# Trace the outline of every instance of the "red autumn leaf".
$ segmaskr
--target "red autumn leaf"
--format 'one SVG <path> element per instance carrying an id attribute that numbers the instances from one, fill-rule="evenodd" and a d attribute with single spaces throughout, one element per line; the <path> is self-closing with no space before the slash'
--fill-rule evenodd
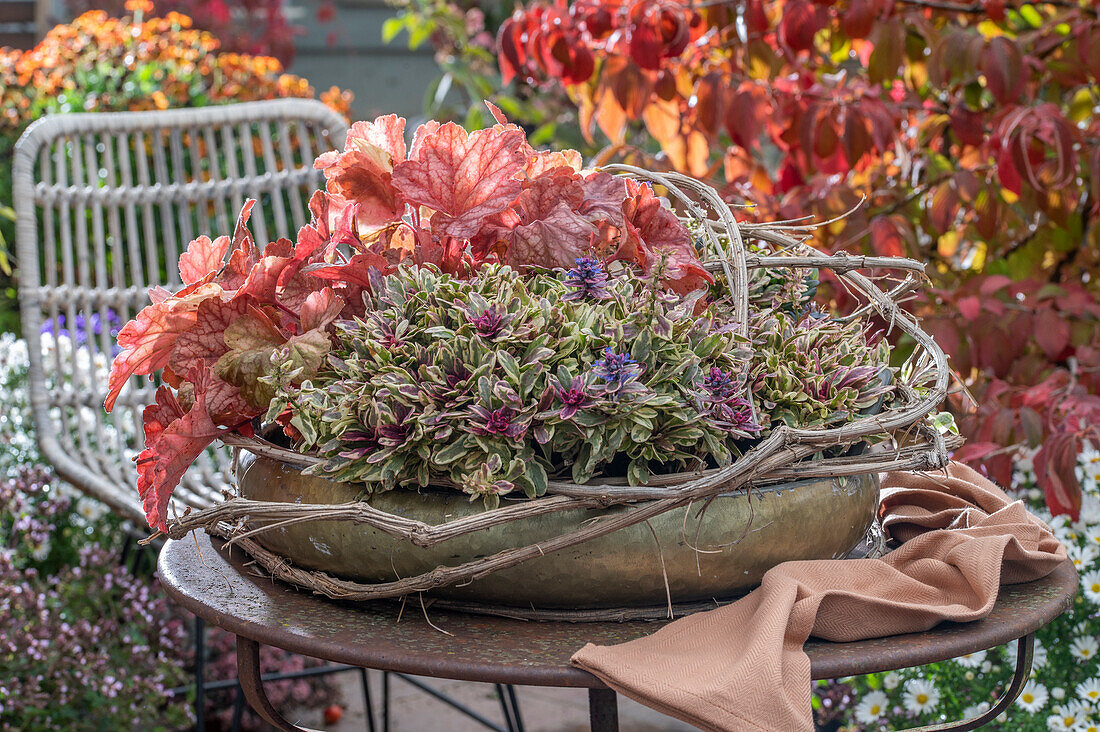
<path id="1" fill-rule="evenodd" d="M 1080 451 L 1079 442 L 1075 435 L 1068 433 L 1059 433 L 1047 438 L 1034 457 L 1034 466 L 1039 486 L 1044 490 L 1047 505 L 1053 515 L 1068 514 L 1073 521 L 1078 521 L 1081 507 L 1081 490 L 1076 474 L 1077 456 Z"/>
<path id="2" fill-rule="evenodd" d="M 336 319 L 344 308 L 345 302 L 331 288 L 327 288 L 313 293 L 308 296 L 301 310 L 300 316 L 301 322 L 301 328 L 303 332 L 315 329 L 322 329 L 326 327 Z"/>
<path id="3" fill-rule="evenodd" d="M 424 136 L 416 158 L 398 164 L 393 171 L 393 186 L 411 203 L 436 210 L 431 220 L 432 230 L 438 235 L 466 238 L 476 234 L 484 220 L 506 208 L 520 192 L 521 185 L 517 175 L 526 163 L 524 134 L 519 128 L 509 125 L 496 129 L 482 130 L 469 134 L 461 127 L 452 122 Z"/>
<path id="4" fill-rule="evenodd" d="M 933 191 L 928 209 L 930 223 L 935 230 L 942 235 L 952 228 L 959 208 L 958 196 L 949 183 L 945 182 L 937 186 Z"/>
<path id="5" fill-rule="evenodd" d="M 871 244 L 875 253 L 882 256 L 904 256 L 906 252 L 905 241 L 898 221 L 893 217 L 880 217 L 875 218 L 871 224 Z"/>
<path id="6" fill-rule="evenodd" d="M 743 148 L 756 151 L 760 149 L 760 138 L 768 118 L 774 111 L 770 100 L 764 87 L 751 82 L 744 82 L 731 98 L 725 109 L 724 118 L 725 127 L 733 142 Z"/>
<path id="7" fill-rule="evenodd" d="M 503 84 L 507 85 L 514 78 L 519 75 L 526 75 L 527 56 L 522 39 L 524 29 L 523 25 L 524 16 L 521 10 L 517 9 L 512 17 L 508 18 L 501 26 L 498 33 L 498 61 L 501 72 Z"/>
<path id="8" fill-rule="evenodd" d="M 120 330 L 117 340 L 120 351 L 112 365 L 104 408 L 110 413 L 120 391 L 129 377 L 133 375 L 150 375 L 166 366 L 179 336 L 194 324 L 199 306 L 205 299 L 218 297 L 224 292 L 218 284 L 208 283 L 183 289 L 180 295 L 157 302 L 146 307 Z"/>
<path id="9" fill-rule="evenodd" d="M 874 83 L 880 83 L 895 77 L 904 59 L 906 32 L 906 26 L 900 18 L 894 18 L 877 25 L 872 32 L 870 39 L 874 45 L 869 61 L 867 70 L 870 81 Z"/>
<path id="10" fill-rule="evenodd" d="M 203 235 L 192 241 L 185 252 L 179 257 L 179 270 L 182 281 L 185 285 L 193 284 L 218 271 L 222 267 L 231 242 L 228 236 L 222 236 L 212 241 L 207 236 Z"/>
<path id="11" fill-rule="evenodd" d="M 793 0 L 784 6 L 782 19 L 779 28 L 780 37 L 783 43 L 793 51 L 809 50 L 813 45 L 815 35 L 824 25 L 824 16 L 815 5 L 807 0 Z"/>
<path id="12" fill-rule="evenodd" d="M 986 77 L 986 86 L 997 101 L 1003 104 L 1014 102 L 1018 99 L 1025 82 L 1023 57 L 1016 43 L 1004 35 L 992 38 L 980 54 L 978 65 L 979 70 Z"/>
<path id="13" fill-rule="evenodd" d="M 365 227 L 374 228 L 399 219 L 403 205 L 392 183 L 392 175 L 395 165 L 407 159 L 404 135 L 405 119 L 395 115 L 379 116 L 372 122 L 361 121 L 354 124 L 348 132 L 344 151 L 323 153 L 315 162 L 315 167 L 324 171 L 329 192 L 339 197 L 345 203 L 359 204 L 359 222 Z"/>
<path id="14" fill-rule="evenodd" d="M 981 112 L 975 111 L 961 103 L 952 108 L 950 115 L 951 129 L 962 144 L 974 146 L 981 145 L 986 139 L 984 116 Z"/>
<path id="15" fill-rule="evenodd" d="M 1069 322 L 1051 308 L 1043 308 L 1037 313 L 1034 335 L 1036 341 L 1050 360 L 1056 362 L 1060 360 L 1070 343 L 1071 331 Z"/>
<path id="16" fill-rule="evenodd" d="M 876 16 L 874 5 L 871 0 L 852 0 L 841 16 L 840 20 L 841 28 L 848 37 L 854 39 L 867 37 L 871 32 Z"/>
<path id="17" fill-rule="evenodd" d="M 206 408 L 206 385 L 211 373 L 207 370 L 188 378 L 195 384 L 195 399 L 190 409 L 185 414 L 172 393 L 165 386 L 158 389 L 156 402 L 145 409 L 143 419 L 146 425 L 146 447 L 137 457 L 138 482 L 137 487 L 150 528 L 166 531 L 167 507 L 172 494 L 189 466 L 224 432 L 211 419 Z M 173 414 L 178 415 L 170 422 L 164 421 Z"/>
<path id="18" fill-rule="evenodd" d="M 961 298 L 957 301 L 956 306 L 960 314 L 968 321 L 975 322 L 981 313 L 982 305 L 981 300 L 975 296 L 967 296 Z"/>

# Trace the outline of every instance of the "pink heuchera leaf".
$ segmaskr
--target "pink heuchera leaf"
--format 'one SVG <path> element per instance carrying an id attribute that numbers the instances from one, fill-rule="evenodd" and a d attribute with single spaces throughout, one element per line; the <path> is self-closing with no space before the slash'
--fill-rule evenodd
<path id="1" fill-rule="evenodd" d="M 527 184 L 510 208 L 493 217 L 472 242 L 475 255 L 483 258 L 492 252 L 504 262 L 517 266 L 568 267 L 589 248 L 597 227 L 578 213 L 584 194 L 582 183 L 567 169 L 556 169 L 560 172 L 546 174 Z"/>
<path id="2" fill-rule="evenodd" d="M 212 241 L 207 236 L 203 235 L 192 241 L 185 252 L 179 257 L 179 270 L 182 281 L 186 286 L 202 280 L 211 273 L 215 273 L 222 267 L 231 242 L 228 236 L 222 236 Z"/>
<path id="3" fill-rule="evenodd" d="M 235 290 L 242 286 L 256 263 L 260 257 L 260 253 L 246 224 L 256 201 L 252 199 L 246 201 L 238 217 L 235 229 L 229 260 L 215 281 L 227 290 Z"/>
<path id="4" fill-rule="evenodd" d="M 114 360 L 109 378 L 105 409 L 111 411 L 119 393 L 129 377 L 133 375 L 150 375 L 166 366 L 179 336 L 193 326 L 197 318 L 198 307 L 205 300 L 221 296 L 223 292 L 221 287 L 212 282 L 183 289 L 179 295 L 155 303 L 146 307 L 120 330 L 117 339 L 121 351 Z"/>
<path id="5" fill-rule="evenodd" d="M 339 316 L 344 307 L 345 303 L 343 299 L 336 295 L 332 288 L 327 287 L 322 290 L 312 293 L 307 297 L 300 314 L 302 332 L 325 328 Z"/>
<path id="6" fill-rule="evenodd" d="M 582 155 L 577 151 L 572 149 L 560 151 L 539 151 L 529 157 L 524 168 L 524 175 L 530 179 L 534 179 L 546 173 L 554 171 L 560 168 L 565 168 L 572 172 L 579 172 L 583 165 Z"/>
<path id="7" fill-rule="evenodd" d="M 695 251 L 689 232 L 670 209 L 665 208 L 649 186 L 626 178 L 629 197 L 623 205 L 625 225 L 619 248 L 610 258 L 637 262 L 648 275 L 664 262 L 665 269 L 662 276 L 662 283 L 679 294 L 685 294 L 713 281 L 713 277 L 704 268 Z"/>
<path id="8" fill-rule="evenodd" d="M 195 385 L 195 399 L 190 409 L 185 413 L 170 390 L 163 386 L 158 389 L 155 402 L 143 411 L 146 437 L 146 446 L 136 460 L 138 472 L 138 489 L 149 526 L 160 531 L 166 531 L 167 507 L 172 494 L 187 469 L 224 430 L 217 428 L 207 412 L 205 391 L 209 370 L 190 375 Z"/>
<path id="9" fill-rule="evenodd" d="M 526 162 L 524 133 L 517 127 L 509 125 L 468 134 L 462 127 L 448 122 L 435 131 L 424 136 L 418 148 L 416 157 L 395 166 L 393 173 L 393 185 L 409 203 L 429 207 L 436 212 L 431 219 L 432 232 L 438 236 L 467 238 L 476 234 L 485 219 L 505 209 L 520 193 L 521 183 L 517 177 Z"/>
<path id="10" fill-rule="evenodd" d="M 358 221 L 366 227 L 375 227 L 394 221 L 400 216 L 404 206 L 391 182 L 392 173 L 396 164 L 406 159 L 404 136 L 405 119 L 394 115 L 377 117 L 373 122 L 360 121 L 354 124 L 348 132 L 344 152 L 326 152 L 315 161 L 315 167 L 323 170 L 328 182 L 328 191 L 341 199 L 342 203 L 359 203 Z"/>

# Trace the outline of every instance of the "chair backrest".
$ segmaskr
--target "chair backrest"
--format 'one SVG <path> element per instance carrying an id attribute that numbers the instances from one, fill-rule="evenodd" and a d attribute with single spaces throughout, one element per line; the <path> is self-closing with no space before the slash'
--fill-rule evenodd
<path id="1" fill-rule="evenodd" d="M 180 287 L 176 261 L 191 240 L 200 235 L 231 234 L 237 212 L 247 198 L 259 199 L 250 224 L 260 246 L 274 237 L 292 237 L 309 219 L 308 200 L 323 178 L 312 166 L 316 155 L 343 144 L 347 121 L 319 102 L 301 98 L 168 111 L 54 115 L 38 120 L 27 129 L 15 147 L 13 173 L 21 321 L 29 353 L 29 396 L 40 450 L 59 475 L 127 517 L 143 520 L 132 460 L 142 446 L 141 410 L 151 399 L 155 384 L 144 377 L 132 377 L 109 416 L 103 409 L 107 374 L 115 346 L 112 332 L 148 302 L 149 286 Z M 177 508 L 208 505 L 230 486 L 230 451 L 220 447 L 196 462 L 177 491 Z"/>

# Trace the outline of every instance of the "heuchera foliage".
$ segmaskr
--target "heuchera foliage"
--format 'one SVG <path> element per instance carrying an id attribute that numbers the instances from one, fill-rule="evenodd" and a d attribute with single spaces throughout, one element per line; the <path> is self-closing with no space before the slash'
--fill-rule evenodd
<path id="1" fill-rule="evenodd" d="M 406 150 L 403 119 L 391 116 L 352 125 L 344 151 L 324 154 L 315 162 L 328 178 L 328 190 L 316 192 L 311 202 L 312 222 L 299 231 L 296 243 L 283 239 L 258 247 L 246 226 L 254 202 L 243 207 L 234 235 L 193 240 L 178 262 L 184 287 L 174 294 L 157 287 L 150 292 L 152 303 L 121 329 L 105 407 L 110 410 L 129 376 L 161 373 L 164 383 L 144 413 L 145 449 L 137 460 L 139 489 L 150 525 L 164 531 L 169 497 L 190 463 L 225 431 L 249 431 L 252 419 L 268 410 L 273 388 L 262 379 L 278 367 L 291 386 L 315 375 L 332 346 L 330 327 L 335 320 L 364 314 L 364 293 L 377 273 L 388 274 L 401 262 L 434 265 L 445 273 L 465 278 L 487 261 L 522 267 L 570 267 L 580 253 L 633 263 L 671 289 L 685 292 L 712 281 L 695 254 L 689 232 L 646 186 L 598 172 L 582 172 L 577 152 L 535 152 L 520 128 L 501 119 L 493 128 L 470 133 L 455 124 L 427 123 L 414 132 L 412 146 Z"/>
<path id="2" fill-rule="evenodd" d="M 1092 359 L 1098 343 L 1096 298 L 1100 169 L 1100 118 L 1095 114 L 1100 66 L 1100 25 L 1096 2 L 1068 0 L 1027 4 L 1012 0 L 734 0 L 694 3 L 665 0 L 560 0 L 527 4 L 502 25 L 497 41 L 503 79 L 564 87 L 576 103 L 585 134 L 602 131 L 621 155 L 704 177 L 724 178 L 729 200 L 755 202 L 757 214 L 772 219 L 814 214 L 828 220 L 864 201 L 864 206 L 823 232 L 819 243 L 828 250 L 862 248 L 880 254 L 907 254 L 934 262 L 929 270 L 942 292 L 913 306 L 939 318 L 939 334 L 980 409 L 961 421 L 973 444 L 961 454 L 1007 482 L 1003 467 L 1015 444 L 1042 445 L 1036 464 L 1052 512 L 1076 515 L 1081 500 L 1072 462 L 1097 420 Z"/>

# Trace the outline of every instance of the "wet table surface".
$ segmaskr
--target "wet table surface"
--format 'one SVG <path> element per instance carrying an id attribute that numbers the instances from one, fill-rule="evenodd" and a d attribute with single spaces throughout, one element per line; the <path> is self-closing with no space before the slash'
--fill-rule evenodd
<path id="1" fill-rule="evenodd" d="M 664 623 L 651 621 L 581 623 L 529 621 L 442 611 L 411 597 L 406 603 L 340 603 L 296 589 L 263 575 L 260 569 L 249 565 L 241 549 L 226 550 L 204 533 L 195 533 L 183 540 L 166 542 L 158 560 L 161 578 L 171 596 L 200 618 L 239 636 L 304 655 L 367 668 L 460 680 L 540 686 L 606 688 L 596 677 L 569 665 L 569 657 L 587 642 L 608 646 L 650 634 Z M 848 643 L 832 643 L 811 639 L 806 646 L 814 679 L 833 678 L 896 669 L 944 660 L 1007 643 L 1042 628 L 1069 607 L 1077 591 L 1077 574 L 1069 560 L 1050 575 L 1038 582 L 1002 587 L 996 606 L 987 618 L 967 624 L 943 623 L 931 631 Z"/>

